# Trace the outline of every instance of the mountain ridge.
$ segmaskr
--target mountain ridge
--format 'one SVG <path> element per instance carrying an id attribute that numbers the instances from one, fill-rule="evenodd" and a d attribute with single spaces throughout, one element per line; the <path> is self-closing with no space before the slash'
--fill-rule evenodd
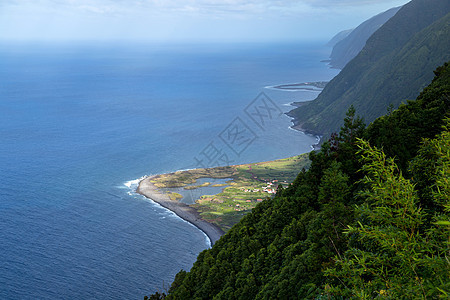
<path id="1" fill-rule="evenodd" d="M 391 18 L 400 10 L 401 6 L 392 8 L 373 17 L 365 21 L 350 32 L 343 38 L 334 45 L 330 57 L 330 67 L 341 69 L 361 51 L 372 34 Z"/>
<path id="2" fill-rule="evenodd" d="M 368 39 L 366 45 L 356 57 L 348 63 L 340 73 L 330 81 L 318 97 L 304 106 L 291 110 L 288 115 L 294 118 L 294 127 L 301 130 L 317 134 L 323 134 L 328 136 L 339 129 L 348 107 L 352 104 L 368 123 L 385 113 L 390 104 L 397 108 L 402 101 L 415 98 L 423 87 L 427 85 L 433 77 L 433 70 L 437 67 L 450 59 L 450 32 L 448 16 L 450 9 L 450 1 L 442 0 L 413 0 L 401 8 L 394 17 L 390 19 Z"/>
<path id="3" fill-rule="evenodd" d="M 334 35 L 326 44 L 326 46 L 331 47 L 333 47 L 338 43 L 347 37 L 355 28 L 350 29 L 344 30 L 343 30 Z"/>

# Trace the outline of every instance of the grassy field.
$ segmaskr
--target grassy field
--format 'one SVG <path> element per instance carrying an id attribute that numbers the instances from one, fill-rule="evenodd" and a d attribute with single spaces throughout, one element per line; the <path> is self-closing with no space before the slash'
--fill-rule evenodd
<path id="1" fill-rule="evenodd" d="M 227 178 L 231 178 L 221 193 L 214 195 L 202 195 L 192 206 L 198 210 L 203 219 L 218 225 L 225 231 L 229 229 L 235 224 L 247 213 L 260 202 L 271 198 L 280 184 L 285 187 L 289 185 L 296 177 L 302 168 L 308 168 L 310 163 L 308 159 L 308 154 L 303 154 L 298 156 L 272 161 L 205 169 L 198 169 L 159 175 L 154 178 L 151 182 L 160 188 L 172 188 L 183 187 L 186 189 L 200 189 L 209 185 L 211 183 L 195 185 L 198 179 L 203 178 L 220 179 Z M 176 201 L 181 198 L 172 194 L 171 199 Z"/>

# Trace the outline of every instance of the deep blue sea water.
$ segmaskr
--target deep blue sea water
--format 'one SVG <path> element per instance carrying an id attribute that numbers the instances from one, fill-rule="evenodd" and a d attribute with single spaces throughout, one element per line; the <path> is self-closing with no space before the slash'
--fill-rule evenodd
<path id="1" fill-rule="evenodd" d="M 145 295 L 168 286 L 179 269 L 189 270 L 199 252 L 209 247 L 209 241 L 201 231 L 151 201 L 133 193 L 132 181 L 142 176 L 194 167 L 200 164 L 224 164 L 225 159 L 233 163 L 270 160 L 308 152 L 317 138 L 289 129 L 290 119 L 278 112 L 291 110 L 287 103 L 313 99 L 318 92 L 302 91 L 280 91 L 265 87 L 286 83 L 329 80 L 338 73 L 319 61 L 328 57 L 329 50 L 320 44 L 236 44 L 194 45 L 110 44 L 99 45 L 41 44 L 0 44 L 0 299 L 57 299 L 78 298 L 141 299 Z M 265 108 L 255 99 L 262 91 L 267 95 Z M 261 114 L 257 116 L 245 113 L 259 107 Z M 234 128 L 236 135 L 229 135 Z"/>

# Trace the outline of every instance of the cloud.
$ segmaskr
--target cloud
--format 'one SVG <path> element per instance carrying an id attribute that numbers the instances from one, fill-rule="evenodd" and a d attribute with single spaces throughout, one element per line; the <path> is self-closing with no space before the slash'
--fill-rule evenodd
<path id="1" fill-rule="evenodd" d="M 90 13 L 103 14 L 113 13 L 116 12 L 116 9 L 110 6 L 101 6 L 85 5 L 81 5 L 77 8 L 83 11 L 90 12 Z"/>
<path id="2" fill-rule="evenodd" d="M 274 11 L 283 11 L 287 12 L 304 11 L 309 9 L 320 8 L 359 7 L 367 5 L 376 5 L 402 2 L 402 0 L 127 0 L 19 0 L 1 0 L 0 6 L 23 6 L 46 7 L 50 8 L 54 11 L 75 11 L 79 10 L 95 14 L 126 14 L 130 12 L 141 11 L 156 13 L 168 13 L 170 12 L 192 14 L 259 14 Z"/>
<path id="3" fill-rule="evenodd" d="M 387 4 L 396 2 L 400 2 L 399 1 L 389 0 L 301 0 L 306 4 L 308 4 L 312 6 L 323 7 L 347 7 L 349 6 L 354 7 L 370 5 L 374 5 L 377 4 L 377 5 L 385 3 Z M 406 2 L 408 1 L 404 1 L 402 2 Z"/>
<path id="4" fill-rule="evenodd" d="M 189 39 L 190 37 L 215 38 L 224 36 L 233 37 L 240 37 L 244 40 L 258 36 L 262 38 L 270 37 L 290 39 L 321 36 L 331 36 L 338 30 L 355 27 L 361 22 L 387 9 L 406 3 L 408 0 L 0 0 L 0 38 L 31 38 L 100 39 L 129 37 L 166 39 L 175 38 Z"/>

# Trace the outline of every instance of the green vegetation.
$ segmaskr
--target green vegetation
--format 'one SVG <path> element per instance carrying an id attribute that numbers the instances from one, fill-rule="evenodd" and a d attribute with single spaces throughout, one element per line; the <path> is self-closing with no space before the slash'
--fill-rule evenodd
<path id="1" fill-rule="evenodd" d="M 433 201 L 436 212 L 432 215 L 422 209 L 412 181 L 404 178 L 392 158 L 386 158 L 384 153 L 361 140 L 359 144 L 362 162 L 365 162 L 362 169 L 367 175 L 362 181 L 369 188 L 360 192 L 360 196 L 367 200 L 362 205 L 356 208 L 357 218 L 366 221 L 347 228 L 346 233 L 358 240 L 344 255 L 336 258 L 336 267 L 326 270 L 327 275 L 339 278 L 343 284 L 338 284 L 327 292 L 348 297 L 356 296 L 361 299 L 370 299 L 380 296 L 393 299 L 450 297 L 450 265 L 446 256 L 450 250 L 448 240 L 450 231 L 448 227 L 442 226 L 447 224 L 450 214 L 444 212 L 444 205 L 449 204 L 450 154 L 450 127 L 446 127 L 444 132 L 430 143 L 423 146 L 434 152 L 439 159 L 435 163 L 436 173 Z M 424 159 L 422 151 L 416 159 Z M 446 125 L 450 125 L 449 119 Z"/>
<path id="2" fill-rule="evenodd" d="M 168 195 L 171 201 L 172 200 L 176 201 L 181 199 L 184 197 L 180 194 L 175 192 L 171 192 L 169 193 L 168 194 Z"/>
<path id="3" fill-rule="evenodd" d="M 433 80 L 429 87 L 424 89 L 419 95 L 415 101 L 408 101 L 407 104 L 402 104 L 397 110 L 389 112 L 389 114 L 379 118 L 369 125 L 364 136 L 364 138 L 374 145 L 383 145 L 383 150 L 388 156 L 396 158 L 396 162 L 404 173 L 408 172 L 408 163 L 416 154 L 421 144 L 419 142 L 421 137 L 431 138 L 437 135 L 442 129 L 435 124 L 441 124 L 442 118 L 450 110 L 450 103 L 448 97 L 448 92 L 450 89 L 450 75 L 448 71 L 449 67 L 448 62 L 444 66 L 438 67 L 435 71 L 436 76 Z"/>
<path id="4" fill-rule="evenodd" d="M 216 195 L 203 195 L 193 206 L 200 214 L 202 218 L 209 222 L 216 224 L 226 232 L 235 224 L 239 222 L 242 217 L 249 212 L 260 202 L 272 197 L 279 185 L 286 187 L 293 182 L 297 175 L 298 171 L 309 166 L 310 162 L 306 153 L 298 156 L 272 161 L 224 167 L 211 168 L 207 169 L 198 169 L 158 175 L 151 181 L 154 185 L 160 188 L 175 188 L 182 187 L 187 190 L 199 189 L 203 187 L 212 186 L 210 182 L 206 182 L 195 186 L 196 181 L 201 178 L 221 179 L 228 178 L 232 178 L 225 184 L 220 184 L 215 186 L 226 186 L 222 192 Z M 169 198 L 172 200 L 178 200 L 182 198 L 182 195 L 168 191 Z"/>
<path id="5" fill-rule="evenodd" d="M 152 181 L 151 181 L 156 187 L 161 188 L 169 188 L 184 187 L 189 184 L 194 184 L 198 178 L 215 178 L 219 179 L 224 178 L 229 178 L 233 177 L 237 173 L 235 168 L 231 166 L 225 167 L 220 167 L 205 169 L 198 169 L 183 171 L 179 171 L 172 173 L 156 175 Z"/>
<path id="6" fill-rule="evenodd" d="M 348 298 L 367 299 L 379 297 L 390 299 L 433 298 L 448 298 L 450 294 L 450 265 L 448 259 L 450 248 L 450 132 L 450 64 L 436 70 L 436 77 L 415 102 L 410 102 L 373 123 L 366 129 L 360 118 L 356 117 L 354 108 L 349 109 L 340 132 L 324 143 L 320 151 L 310 153 L 311 164 L 308 170 L 302 170 L 291 185 L 278 189 L 274 198 L 260 203 L 234 226 L 211 248 L 200 253 L 191 270 L 178 273 L 166 296 L 162 294 L 152 295 L 153 299 L 294 299 L 339 299 Z M 404 137 L 393 137 L 393 132 L 406 133 Z M 415 139 L 410 139 L 408 134 L 416 134 Z M 406 149 L 396 153 L 394 149 Z M 427 130 L 418 129 L 423 125 Z"/>
<path id="7" fill-rule="evenodd" d="M 198 189 L 198 188 L 210 186 L 211 184 L 210 182 L 206 182 L 204 183 L 199 185 L 189 186 L 184 186 L 183 188 L 186 190 L 191 190 Z"/>
<path id="8" fill-rule="evenodd" d="M 392 8 L 369 19 L 362 23 L 334 45 L 330 58 L 330 65 L 335 68 L 339 68 L 341 69 L 362 50 L 370 36 L 384 24 L 388 20 L 398 12 L 401 7 L 395 7 L 397 8 Z M 335 37 L 339 38 L 340 33 Z"/>
<path id="9" fill-rule="evenodd" d="M 351 61 L 344 68 L 325 88 L 316 100 L 291 111 L 289 115 L 295 118 L 295 124 L 307 131 L 328 135 L 339 130 L 347 108 L 352 104 L 366 122 L 371 122 L 378 117 L 384 114 L 390 105 L 397 107 L 407 99 L 415 99 L 419 93 L 433 79 L 433 70 L 450 59 L 450 2 L 446 0 L 413 0 L 406 4 L 389 20 L 369 38 L 363 50 Z"/>

